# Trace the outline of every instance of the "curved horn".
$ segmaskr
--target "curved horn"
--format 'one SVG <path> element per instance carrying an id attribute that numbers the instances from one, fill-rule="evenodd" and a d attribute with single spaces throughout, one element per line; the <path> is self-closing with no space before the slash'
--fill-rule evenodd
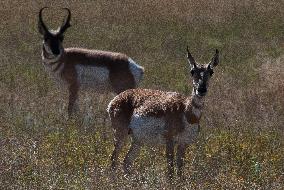
<path id="1" fill-rule="evenodd" d="M 67 28 L 69 28 L 71 26 L 70 23 L 71 17 L 71 13 L 70 9 L 66 8 L 62 8 L 65 10 L 67 10 L 68 14 L 67 18 L 66 18 L 61 27 L 59 31 L 60 34 L 61 32 L 61 34 L 65 32 Z"/>
<path id="2" fill-rule="evenodd" d="M 196 63 L 194 59 L 189 51 L 189 47 L 187 45 L 187 56 L 189 64 L 193 66 L 193 68 L 196 68 Z"/>
<path id="3" fill-rule="evenodd" d="M 219 51 L 220 50 L 216 49 L 214 57 L 213 57 L 208 65 L 208 66 L 212 68 L 218 65 L 219 61 Z"/>
<path id="4" fill-rule="evenodd" d="M 42 17 L 42 11 L 47 8 L 49 7 L 44 7 L 40 9 L 39 14 L 39 21 L 38 22 L 39 32 L 44 35 L 45 33 L 49 33 L 49 31 L 47 27 L 44 23 Z"/>

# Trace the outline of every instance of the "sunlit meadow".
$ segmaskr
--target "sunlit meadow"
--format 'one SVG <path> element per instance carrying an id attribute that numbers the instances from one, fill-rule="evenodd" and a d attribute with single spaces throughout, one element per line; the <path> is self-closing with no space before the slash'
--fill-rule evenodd
<path id="1" fill-rule="evenodd" d="M 126 0 L 102 1 L 82 0 L 64 1 L 2 0 L 0 5 L 0 189 L 280 189 L 284 189 L 284 25 L 284 3 L 280 0 L 265 1 L 235 0 Z M 140 87 L 176 91 L 189 95 L 192 88 L 185 54 L 186 46 L 189 46 L 196 60 L 205 63 L 209 61 L 217 47 L 221 54 L 220 62 L 212 78 L 201 123 L 201 132 L 197 143 L 189 147 L 186 154 L 185 176 L 169 183 L 165 175 L 166 170 L 165 147 L 144 148 L 135 163 L 132 175 L 126 177 L 120 169 L 116 175 L 109 170 L 111 153 L 113 149 L 113 137 L 109 121 L 103 126 L 103 118 L 109 100 L 92 92 L 80 93 L 80 117 L 76 120 L 67 120 L 67 92 L 61 90 L 45 71 L 41 63 L 41 37 L 37 30 L 38 10 L 44 6 L 54 7 L 44 13 L 44 19 L 52 29 L 60 25 L 65 14 L 60 8 L 67 7 L 72 11 L 71 26 L 65 34 L 64 46 L 106 50 L 126 53 L 145 68 L 145 77 Z M 122 161 L 127 149 L 120 155 Z"/>

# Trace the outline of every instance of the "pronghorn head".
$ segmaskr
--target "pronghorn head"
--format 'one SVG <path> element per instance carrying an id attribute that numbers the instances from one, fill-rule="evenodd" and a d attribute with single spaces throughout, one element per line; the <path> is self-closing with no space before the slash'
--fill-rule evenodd
<path id="1" fill-rule="evenodd" d="M 219 61 L 219 52 L 216 48 L 216 53 L 208 64 L 201 65 L 196 63 L 194 59 L 190 53 L 188 47 L 187 48 L 187 55 L 188 61 L 190 65 L 191 69 L 191 74 L 193 78 L 193 93 L 201 97 L 206 95 L 209 82 L 209 80 L 213 74 L 213 68 L 218 65 Z"/>
<path id="2" fill-rule="evenodd" d="M 64 8 L 64 10 L 67 10 L 68 14 L 67 18 L 64 21 L 61 27 L 58 28 L 58 30 L 54 31 L 48 29 L 46 25 L 44 23 L 42 19 L 42 11 L 48 7 L 43 7 L 45 8 L 40 9 L 39 14 L 39 18 L 38 25 L 39 33 L 43 35 L 44 40 L 44 44 L 45 48 L 48 52 L 53 54 L 55 55 L 59 55 L 61 51 L 62 47 L 62 43 L 64 38 L 63 34 L 66 30 L 68 28 L 72 25 L 70 25 L 71 14 L 70 10 L 68 8 Z"/>

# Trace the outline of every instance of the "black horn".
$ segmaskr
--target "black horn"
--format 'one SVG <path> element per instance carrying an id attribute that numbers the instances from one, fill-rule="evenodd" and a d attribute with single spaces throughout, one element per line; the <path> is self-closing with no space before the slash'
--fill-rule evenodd
<path id="1" fill-rule="evenodd" d="M 66 19 L 64 21 L 59 31 L 60 34 L 61 32 L 61 34 L 65 32 L 67 28 L 69 28 L 71 26 L 70 23 L 71 17 L 71 13 L 70 9 L 66 8 L 62 8 L 65 10 L 67 10 L 68 14 Z"/>
<path id="2" fill-rule="evenodd" d="M 189 51 L 189 47 L 187 45 L 187 57 L 190 64 L 195 68 L 196 67 L 196 63 L 194 59 Z"/>
<path id="3" fill-rule="evenodd" d="M 49 7 L 44 7 L 40 9 L 39 14 L 39 21 L 38 22 L 39 32 L 44 35 L 47 33 L 49 33 L 49 31 L 47 27 L 44 23 L 42 17 L 42 11 L 47 8 Z"/>
<path id="4" fill-rule="evenodd" d="M 220 50 L 216 49 L 215 54 L 208 65 L 208 66 L 212 68 L 218 65 L 219 61 L 219 51 Z"/>

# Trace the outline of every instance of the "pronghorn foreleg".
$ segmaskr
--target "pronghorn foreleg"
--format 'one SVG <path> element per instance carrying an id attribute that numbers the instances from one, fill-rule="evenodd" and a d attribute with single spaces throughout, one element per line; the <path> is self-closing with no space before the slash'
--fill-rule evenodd
<path id="1" fill-rule="evenodd" d="M 173 140 L 169 139 L 168 141 L 167 139 L 166 146 L 166 150 L 167 166 L 167 172 L 168 172 L 167 174 L 170 179 L 174 178 L 173 177 L 174 171 L 174 144 Z"/>
<path id="2" fill-rule="evenodd" d="M 180 178 L 182 176 L 183 172 L 184 161 L 185 155 L 186 150 L 187 146 L 183 144 L 179 144 L 177 148 L 176 158 L 177 160 L 177 174 Z"/>
<path id="3" fill-rule="evenodd" d="M 137 143 L 133 140 L 130 148 L 124 160 L 124 169 L 125 173 L 129 174 L 130 172 L 131 166 L 132 168 L 133 163 L 135 160 L 140 151 L 141 147 L 141 145 Z"/>
<path id="4" fill-rule="evenodd" d="M 73 114 L 77 112 L 79 110 L 78 103 L 78 94 L 79 88 L 77 84 L 76 83 L 69 85 L 69 95 L 68 112 L 68 116 L 69 118 L 73 116 Z"/>

